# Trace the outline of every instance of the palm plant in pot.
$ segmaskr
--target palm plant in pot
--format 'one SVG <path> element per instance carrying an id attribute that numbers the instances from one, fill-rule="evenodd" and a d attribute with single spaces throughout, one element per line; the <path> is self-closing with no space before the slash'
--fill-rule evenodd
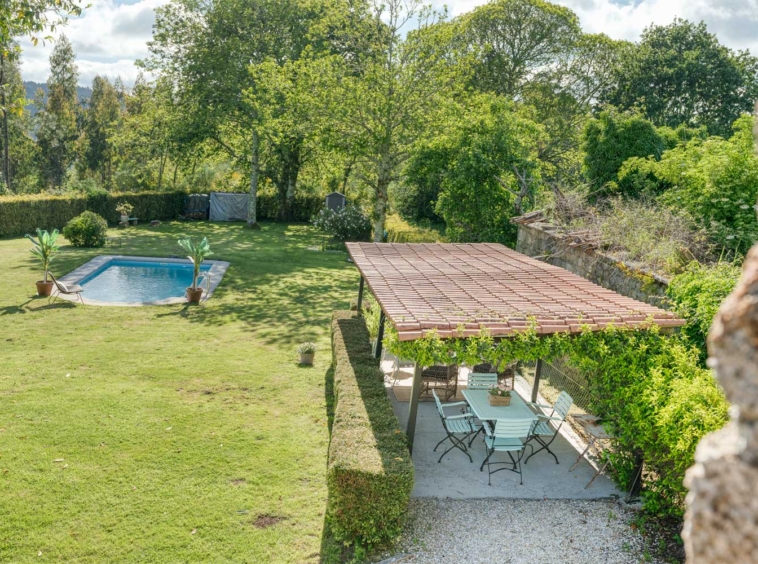
<path id="1" fill-rule="evenodd" d="M 316 350 L 316 345 L 310 342 L 306 342 L 301 344 L 298 348 L 297 351 L 300 357 L 300 365 L 312 365 L 314 361 L 314 358 Z"/>
<path id="2" fill-rule="evenodd" d="M 191 303 L 199 303 L 202 296 L 202 289 L 197 286 L 198 279 L 201 265 L 207 256 L 212 255 L 207 238 L 204 237 L 198 244 L 194 244 L 191 238 L 181 239 L 177 242 L 184 249 L 187 254 L 187 258 L 192 262 L 194 267 L 193 272 L 192 286 L 186 289 L 187 301 Z"/>
<path id="3" fill-rule="evenodd" d="M 49 266 L 55 253 L 59 251 L 57 240 L 59 233 L 57 229 L 49 233 L 45 230 L 37 229 L 37 239 L 28 234 L 25 236 L 32 241 L 33 246 L 31 252 L 41 261 L 44 271 L 44 275 L 43 280 L 36 282 L 37 292 L 39 296 L 50 296 L 53 288 L 53 284 L 48 278 Z"/>

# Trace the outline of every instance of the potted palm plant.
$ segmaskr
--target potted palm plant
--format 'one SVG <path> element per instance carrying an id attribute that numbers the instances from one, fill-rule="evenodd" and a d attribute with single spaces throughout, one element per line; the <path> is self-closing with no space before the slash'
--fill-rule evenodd
<path id="1" fill-rule="evenodd" d="M 201 265 L 207 256 L 212 255 L 207 238 L 204 237 L 200 243 L 194 244 L 191 238 L 181 239 L 177 242 L 187 253 L 187 258 L 192 262 L 194 267 L 193 272 L 192 286 L 186 289 L 187 302 L 192 303 L 199 303 L 202 296 L 202 288 L 198 288 L 197 283 Z"/>
<path id="2" fill-rule="evenodd" d="M 123 223 L 128 223 L 130 215 L 133 210 L 133 206 L 127 202 L 121 202 L 116 206 L 116 210 L 120 215 L 120 221 Z"/>
<path id="3" fill-rule="evenodd" d="M 300 364 L 305 365 L 312 365 L 313 363 L 316 350 L 316 344 L 309 342 L 305 342 L 307 343 L 303 343 L 299 346 L 297 351 L 300 357 Z"/>
<path id="4" fill-rule="evenodd" d="M 37 229 L 37 239 L 28 234 L 25 236 L 33 242 L 31 252 L 41 261 L 44 271 L 44 275 L 43 280 L 36 282 L 37 292 L 39 296 L 50 296 L 53 288 L 53 284 L 48 278 L 49 266 L 55 253 L 59 251 L 57 240 L 59 233 L 57 229 L 49 233 L 45 230 Z"/>

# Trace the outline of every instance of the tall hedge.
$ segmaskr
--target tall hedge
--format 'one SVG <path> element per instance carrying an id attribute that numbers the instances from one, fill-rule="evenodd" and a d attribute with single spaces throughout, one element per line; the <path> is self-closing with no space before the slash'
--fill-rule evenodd
<path id="1" fill-rule="evenodd" d="M 144 192 L 142 193 L 99 193 L 88 195 L 83 194 L 55 196 L 42 194 L 34 195 L 0 197 L 0 236 L 17 236 L 33 232 L 37 227 L 49 230 L 62 229 L 68 221 L 86 211 L 92 211 L 103 217 L 111 224 L 116 224 L 120 218 L 114 207 L 123 200 L 135 206 L 131 215 L 145 221 L 156 220 L 169 220 L 177 218 L 183 211 L 186 194 L 182 192 Z"/>
<path id="2" fill-rule="evenodd" d="M 176 219 L 183 213 L 186 193 L 182 192 L 142 192 L 140 193 L 98 193 L 87 195 L 80 194 L 55 196 L 44 194 L 0 197 L 0 236 L 18 236 L 33 232 L 38 228 L 50 230 L 63 228 L 68 221 L 85 211 L 92 211 L 105 218 L 113 226 L 119 221 L 119 216 L 114 207 L 120 202 L 126 201 L 133 205 L 132 217 L 136 217 L 143 221 L 160 220 L 166 221 Z M 305 195 L 295 197 L 294 221 L 310 221 L 324 205 L 324 200 L 321 196 Z M 258 199 L 258 220 L 275 220 L 279 219 L 280 203 L 277 195 L 261 195 Z"/>
<path id="3" fill-rule="evenodd" d="M 332 337 L 334 372 L 334 417 L 328 463 L 328 481 L 329 499 L 327 515 L 332 535 L 339 541 L 350 544 L 355 543 L 368 548 L 386 544 L 397 538 L 403 525 L 414 480 L 413 466 L 406 440 L 385 390 L 383 375 L 369 345 L 369 335 L 364 320 L 354 312 L 340 311 L 334 313 L 332 324 Z"/>

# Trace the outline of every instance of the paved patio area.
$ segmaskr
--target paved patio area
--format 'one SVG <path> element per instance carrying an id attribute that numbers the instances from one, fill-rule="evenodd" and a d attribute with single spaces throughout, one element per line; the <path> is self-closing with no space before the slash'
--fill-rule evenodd
<path id="1" fill-rule="evenodd" d="M 419 407 L 413 456 L 415 472 L 415 486 L 411 496 L 460 499 L 501 498 L 536 499 L 598 499 L 624 495 L 605 474 L 598 477 L 589 488 L 585 489 L 595 470 L 585 458 L 572 472 L 568 472 L 584 446 L 566 424 L 563 433 L 550 445 L 561 463 L 556 465 L 553 458 L 543 451 L 529 460 L 529 464 L 523 465 L 524 485 L 519 485 L 519 476 L 512 472 L 504 471 L 493 474 L 490 487 L 486 468 L 480 473 L 479 467 L 486 457 L 483 441 L 479 436 L 470 449 L 473 463 L 461 452 L 456 449 L 447 454 L 441 463 L 437 462 L 444 445 L 435 453 L 433 449 L 445 434 L 434 402 L 420 402 Z M 390 377 L 388 384 L 388 393 L 403 429 L 407 424 L 409 403 L 397 401 L 390 388 L 392 381 Z M 529 402 L 528 391 L 523 380 L 517 379 L 516 391 Z M 496 453 L 494 457 L 508 457 L 503 453 Z M 387 367 L 392 363 L 382 364 Z"/>

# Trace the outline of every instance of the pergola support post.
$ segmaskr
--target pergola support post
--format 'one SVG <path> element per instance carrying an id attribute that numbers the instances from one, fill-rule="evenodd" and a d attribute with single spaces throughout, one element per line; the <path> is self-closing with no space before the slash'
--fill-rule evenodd
<path id="1" fill-rule="evenodd" d="M 365 280 L 363 276 L 361 276 L 359 284 L 359 289 L 357 303 L 357 311 L 359 316 L 362 315 L 362 305 L 364 290 Z"/>
<path id="2" fill-rule="evenodd" d="M 412 382 L 408 419 L 406 430 L 407 439 L 410 453 L 412 454 L 413 450 L 414 439 L 419 399 L 421 390 L 421 384 L 422 366 L 417 362 L 414 366 L 414 374 Z"/>
<path id="3" fill-rule="evenodd" d="M 384 331 L 386 318 L 384 311 L 380 311 L 380 315 L 375 352 L 375 358 L 380 359 L 382 352 Z"/>
<path id="4" fill-rule="evenodd" d="M 531 398 L 531 402 L 536 403 L 537 401 L 540 381 L 542 368 L 542 359 L 538 359 L 536 362 L 534 382 L 532 390 Z"/>

